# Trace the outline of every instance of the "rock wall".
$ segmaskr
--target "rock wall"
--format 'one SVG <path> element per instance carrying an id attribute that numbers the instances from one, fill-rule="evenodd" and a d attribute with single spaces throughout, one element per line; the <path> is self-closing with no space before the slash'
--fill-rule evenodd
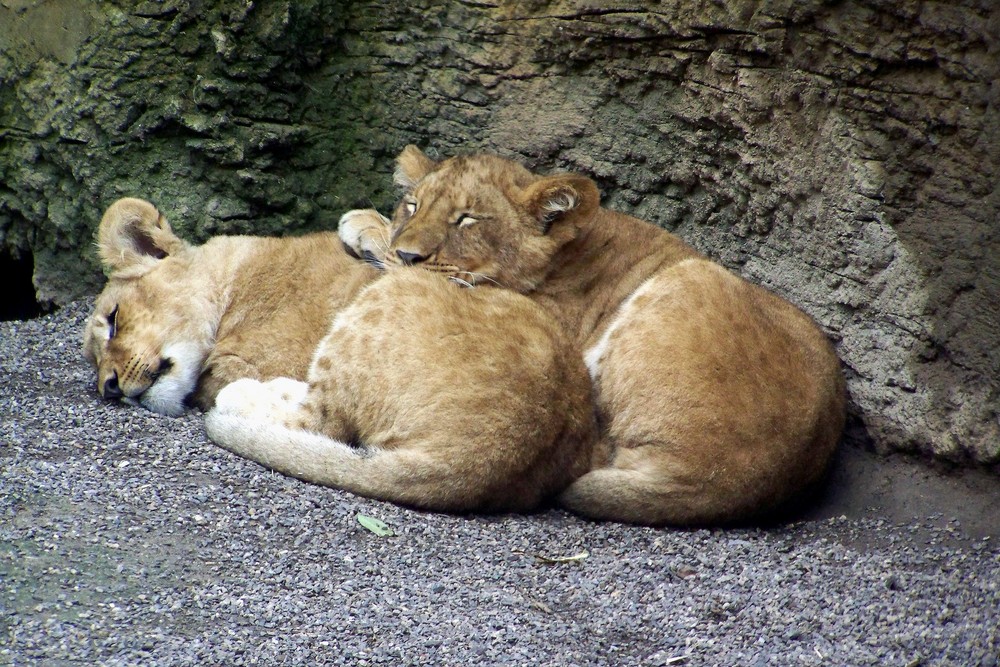
<path id="1" fill-rule="evenodd" d="M 0 3 L 0 245 L 16 256 L 31 252 L 35 265 L 34 280 L 39 300 L 61 303 L 98 290 L 101 280 L 91 242 L 99 215 L 110 202 L 123 195 L 144 196 L 158 203 L 181 233 L 198 240 L 219 233 L 292 233 L 307 229 L 335 227 L 339 214 L 361 194 L 387 187 L 374 171 L 368 146 L 350 147 L 365 136 L 363 121 L 369 101 L 349 99 L 336 83 L 337 39 L 345 18 L 339 2 L 298 1 L 294 2 L 88 2 L 69 0 Z M 342 170 L 339 156 L 353 151 L 359 161 Z M 322 89 L 313 88 L 304 77 L 326 75 Z M 339 107 L 351 109 L 346 113 L 325 116 Z"/>
<path id="2" fill-rule="evenodd" d="M 794 301 L 819 320 L 837 344 L 849 381 L 852 417 L 849 436 L 882 452 L 901 450 L 994 467 L 1000 460 L 1000 119 L 1000 9 L 993 0 L 876 2 L 759 0 L 661 2 L 562 0 L 220 2 L 92 3 L 51 0 L 0 4 L 0 39 L 20 42 L 0 55 L 0 245 L 33 253 L 38 297 L 59 302 L 95 288 L 99 280 L 87 245 L 102 208 L 120 194 L 142 194 L 158 202 L 182 231 L 195 238 L 222 232 L 280 233 L 333 225 L 340 212 L 362 201 L 388 207 L 392 156 L 406 143 L 417 143 L 433 154 L 486 149 L 523 160 L 535 168 L 580 170 L 596 178 L 608 204 L 672 229 L 712 257 Z M 45 39 L 57 18 L 70 38 Z"/>

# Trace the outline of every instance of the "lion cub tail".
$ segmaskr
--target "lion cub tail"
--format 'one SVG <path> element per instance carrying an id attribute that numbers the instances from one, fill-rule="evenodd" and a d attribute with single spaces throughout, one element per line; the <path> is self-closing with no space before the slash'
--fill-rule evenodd
<path id="1" fill-rule="evenodd" d="M 688 483 L 646 470 L 621 469 L 613 466 L 594 470 L 580 477 L 558 496 L 557 502 L 561 507 L 592 520 L 622 522 L 640 525 L 659 526 L 711 525 L 728 522 L 747 514 L 747 509 L 730 498 L 708 492 L 699 484 Z"/>
<path id="2" fill-rule="evenodd" d="M 497 499 L 490 492 L 490 485 L 462 480 L 475 475 L 473 470 L 462 470 L 456 464 L 416 447 L 409 449 L 380 449 L 372 447 L 357 448 L 319 433 L 291 428 L 282 423 L 213 409 L 205 417 L 206 430 L 210 439 L 223 448 L 278 472 L 315 484 L 338 488 L 366 497 L 386 500 L 433 511 L 460 512 L 480 510 L 497 511 L 529 509 L 540 501 L 538 489 L 513 490 Z"/>
<path id="3" fill-rule="evenodd" d="M 205 424 L 209 438 L 218 445 L 240 456 L 287 475 L 318 484 L 330 486 L 342 486 L 345 479 L 358 476 L 365 467 L 363 458 L 350 445 L 317 433 L 290 428 L 282 424 L 252 417 L 224 412 L 215 409 L 206 413 Z"/>

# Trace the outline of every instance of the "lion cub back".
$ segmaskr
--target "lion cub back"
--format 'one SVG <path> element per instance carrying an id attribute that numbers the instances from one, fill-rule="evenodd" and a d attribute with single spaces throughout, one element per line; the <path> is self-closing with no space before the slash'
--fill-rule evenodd
<path id="1" fill-rule="evenodd" d="M 445 465 L 449 472 L 443 494 L 453 498 L 442 505 L 465 509 L 512 510 L 533 508 L 543 498 L 557 492 L 589 469 L 596 429 L 591 400 L 591 384 L 580 354 L 549 314 L 524 296 L 503 290 L 466 289 L 420 269 L 401 269 L 390 272 L 364 291 L 352 306 L 338 315 L 314 359 L 306 408 L 327 435 L 380 450 L 406 450 L 415 453 L 410 463 L 415 483 L 422 469 Z"/>

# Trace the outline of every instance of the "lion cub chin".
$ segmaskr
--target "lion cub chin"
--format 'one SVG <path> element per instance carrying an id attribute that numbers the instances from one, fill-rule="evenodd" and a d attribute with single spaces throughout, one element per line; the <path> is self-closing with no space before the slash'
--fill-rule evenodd
<path id="1" fill-rule="evenodd" d="M 315 483 L 337 487 L 366 496 L 439 511 L 507 511 L 532 509 L 589 469 L 596 433 L 589 378 L 578 350 L 566 338 L 552 317 L 524 296 L 505 291 L 468 290 L 432 274 L 414 269 L 390 273 L 365 289 L 351 306 L 338 314 L 314 355 L 306 384 L 283 378 L 265 383 L 243 379 L 224 388 L 205 420 L 209 437 L 223 447 L 283 473 Z"/>

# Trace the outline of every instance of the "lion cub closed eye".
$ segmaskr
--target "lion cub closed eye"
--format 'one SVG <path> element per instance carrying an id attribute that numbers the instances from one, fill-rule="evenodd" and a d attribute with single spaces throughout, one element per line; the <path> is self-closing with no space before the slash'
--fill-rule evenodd
<path id="1" fill-rule="evenodd" d="M 314 356 L 306 384 L 283 379 L 265 383 L 243 379 L 223 389 L 205 420 L 209 436 L 224 448 L 288 475 L 370 497 L 441 511 L 499 511 L 531 509 L 589 469 L 596 432 L 589 378 L 578 351 L 549 314 L 528 299 L 512 292 L 467 290 L 419 269 L 400 269 L 369 285 L 351 306 L 338 314 Z"/>

